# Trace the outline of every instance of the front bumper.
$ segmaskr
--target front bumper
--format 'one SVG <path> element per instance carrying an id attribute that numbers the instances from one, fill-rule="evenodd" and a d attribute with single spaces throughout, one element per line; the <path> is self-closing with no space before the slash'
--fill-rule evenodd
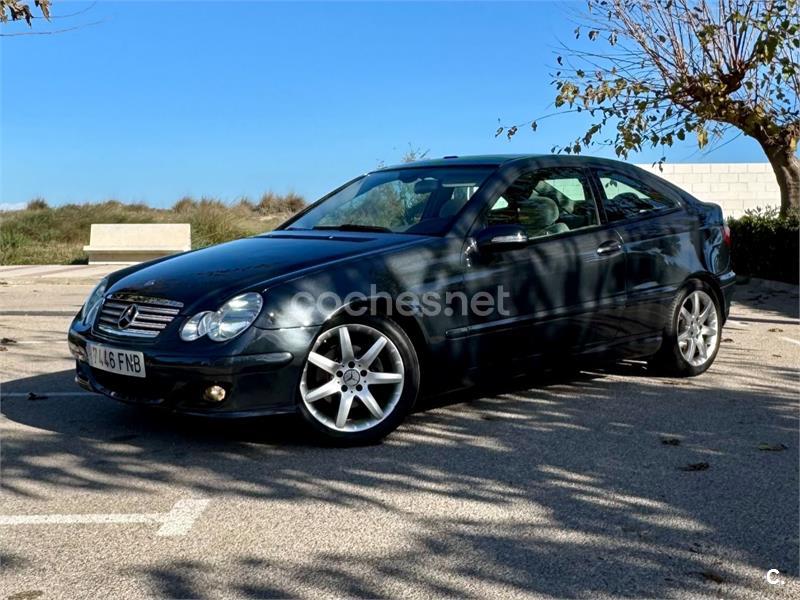
<path id="1" fill-rule="evenodd" d="M 176 412 L 206 416 L 239 417 L 291 413 L 296 411 L 296 393 L 306 354 L 316 333 L 316 328 L 295 329 L 287 338 L 290 347 L 286 350 L 253 354 L 221 355 L 191 355 L 161 350 L 154 346 L 146 347 L 94 337 L 90 331 L 80 332 L 72 328 L 69 333 L 69 348 L 76 360 L 76 382 L 84 388 L 126 403 L 159 407 Z M 91 367 L 86 360 L 86 345 L 87 341 L 121 349 L 143 352 L 146 378 L 139 378 L 116 374 Z M 203 396 L 209 386 L 219 386 L 225 389 L 225 399 L 214 403 Z"/>

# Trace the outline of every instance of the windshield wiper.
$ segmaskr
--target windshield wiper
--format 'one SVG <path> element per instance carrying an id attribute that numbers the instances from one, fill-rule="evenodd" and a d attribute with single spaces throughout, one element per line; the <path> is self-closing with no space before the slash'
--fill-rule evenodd
<path id="1" fill-rule="evenodd" d="M 341 225 L 319 226 L 314 226 L 313 230 L 326 230 L 349 231 L 360 232 L 358 231 L 369 232 L 393 233 L 391 229 L 385 227 L 368 225 L 352 224 L 339 224 Z"/>

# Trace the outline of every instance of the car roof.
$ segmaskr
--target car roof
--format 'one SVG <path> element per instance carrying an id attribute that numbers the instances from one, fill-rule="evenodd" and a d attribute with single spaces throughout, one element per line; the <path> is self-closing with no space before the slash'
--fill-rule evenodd
<path id="1" fill-rule="evenodd" d="M 430 167 L 467 166 L 492 166 L 496 167 L 504 163 L 520 159 L 535 158 L 545 155 L 537 154 L 499 154 L 495 155 L 448 156 L 436 159 L 429 159 L 410 162 L 387 166 L 375 170 L 378 171 L 405 168 Z"/>
<path id="2" fill-rule="evenodd" d="M 496 155 L 447 156 L 442 158 L 422 160 L 383 167 L 374 171 L 415 168 L 469 166 L 481 166 L 498 167 L 507 163 L 526 160 L 547 158 L 554 159 L 565 164 L 574 166 L 579 163 L 586 165 L 590 164 L 612 166 L 618 166 L 628 164 L 617 160 L 583 155 L 543 154 L 498 154 Z"/>

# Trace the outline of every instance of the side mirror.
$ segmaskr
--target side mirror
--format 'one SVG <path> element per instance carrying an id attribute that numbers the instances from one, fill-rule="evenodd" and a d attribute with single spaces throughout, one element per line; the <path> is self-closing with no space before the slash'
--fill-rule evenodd
<path id="1" fill-rule="evenodd" d="M 518 225 L 509 224 L 489 226 L 475 235 L 475 241 L 480 252 L 497 252 L 518 249 L 525 247 L 528 243 L 528 237 L 524 229 Z"/>

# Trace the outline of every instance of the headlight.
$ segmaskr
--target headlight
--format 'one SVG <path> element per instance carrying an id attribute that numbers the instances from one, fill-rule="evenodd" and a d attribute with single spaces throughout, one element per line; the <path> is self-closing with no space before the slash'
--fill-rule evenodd
<path id="1" fill-rule="evenodd" d="M 237 296 L 229 300 L 215 312 L 204 311 L 195 315 L 185 323 L 181 330 L 180 337 L 186 341 L 191 341 L 207 335 L 211 340 L 219 342 L 230 340 L 242 333 L 252 324 L 259 315 L 263 302 L 261 295 L 257 293 L 252 292 Z"/>
<path id="2" fill-rule="evenodd" d="M 204 311 L 193 316 L 181 329 L 180 336 L 184 341 L 192 341 L 206 335 L 208 331 L 208 321 L 210 316 L 215 314 L 210 311 Z"/>
<path id="3" fill-rule="evenodd" d="M 81 322 L 85 325 L 91 325 L 93 322 L 102 303 L 104 294 L 107 287 L 108 282 L 105 278 L 100 281 L 90 294 L 82 307 L 80 316 Z"/>

